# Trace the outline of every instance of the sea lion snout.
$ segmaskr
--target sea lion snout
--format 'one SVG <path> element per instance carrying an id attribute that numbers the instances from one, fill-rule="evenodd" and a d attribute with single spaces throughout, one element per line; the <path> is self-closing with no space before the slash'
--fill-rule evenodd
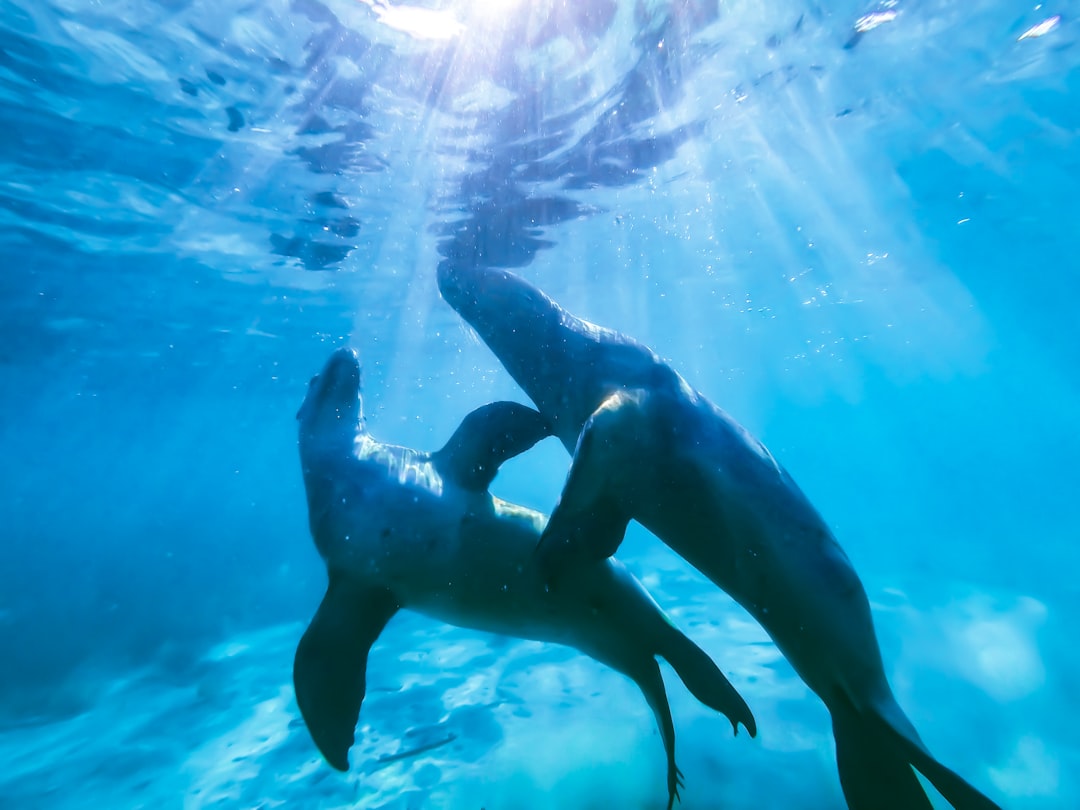
<path id="1" fill-rule="evenodd" d="M 343 347 L 334 351 L 320 372 L 310 380 L 308 392 L 295 417 L 302 422 L 321 421 L 327 419 L 355 423 L 360 414 L 361 370 L 359 355 L 355 349 Z"/>

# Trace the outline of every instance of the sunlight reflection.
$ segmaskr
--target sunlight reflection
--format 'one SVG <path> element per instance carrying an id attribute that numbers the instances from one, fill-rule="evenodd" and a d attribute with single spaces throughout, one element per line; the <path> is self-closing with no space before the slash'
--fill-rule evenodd
<path id="1" fill-rule="evenodd" d="M 462 20 L 462 16 L 487 23 L 494 19 L 500 19 L 503 14 L 520 4 L 521 0 L 484 0 L 474 3 L 461 3 L 457 15 L 452 8 L 433 9 L 401 3 L 393 4 L 386 0 L 357 0 L 372 10 L 379 22 L 387 27 L 408 35 L 418 40 L 441 41 L 452 39 L 464 33 L 469 27 Z"/>
<path id="2" fill-rule="evenodd" d="M 1033 38 L 1037 38 L 1045 35 L 1056 28 L 1061 20 L 1061 15 L 1055 15 L 1030 28 L 1020 35 L 1017 41 Z"/>
<path id="3" fill-rule="evenodd" d="M 378 466 L 386 468 L 388 476 L 396 478 L 399 484 L 404 486 L 413 485 L 427 490 L 437 497 L 441 495 L 443 490 L 443 480 L 432 464 L 428 455 L 408 448 L 385 445 L 364 434 L 356 439 L 356 457 L 362 461 L 372 460 Z"/>
<path id="4" fill-rule="evenodd" d="M 403 5 L 392 5 L 384 0 L 358 0 L 374 12 L 379 22 L 388 27 L 422 40 L 445 40 L 453 38 L 464 31 L 464 26 L 450 11 L 429 9 L 417 6 Z"/>
<path id="5" fill-rule="evenodd" d="M 884 11 L 871 13 L 859 18 L 855 23 L 854 28 L 857 33 L 865 33 L 886 23 L 894 21 L 898 17 L 898 12 L 892 9 Z"/>

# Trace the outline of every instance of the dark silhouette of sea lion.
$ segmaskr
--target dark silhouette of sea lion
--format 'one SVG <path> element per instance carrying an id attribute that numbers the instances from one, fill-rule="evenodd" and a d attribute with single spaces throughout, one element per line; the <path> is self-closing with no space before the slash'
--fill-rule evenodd
<path id="1" fill-rule="evenodd" d="M 930 810 L 931 805 L 911 766 L 920 771 L 956 809 L 997 808 L 995 804 L 929 753 L 888 686 L 865 591 L 848 559 L 819 513 L 768 450 L 725 412 L 701 395 L 651 350 L 631 338 L 576 318 L 529 283 L 506 270 L 459 266 L 448 261 L 440 264 L 438 280 L 442 296 L 476 331 L 539 409 L 574 458 L 565 486 L 536 552 L 548 576 L 563 575 L 616 552 L 630 518 L 638 521 L 730 595 L 763 626 L 803 680 L 822 699 L 831 713 L 841 785 L 849 806 L 857 810 Z"/>
<path id="2" fill-rule="evenodd" d="M 337 350 L 311 385 L 298 415 L 300 453 L 313 538 L 330 574 L 326 596 L 296 649 L 294 683 L 299 709 L 316 744 L 331 766 L 345 771 L 364 692 L 368 651 L 397 609 L 406 608 L 461 627 L 568 645 L 628 676 L 639 686 L 653 712 L 666 749 L 669 810 L 681 783 L 674 755 L 674 727 L 656 656 L 664 657 L 699 701 L 756 733 L 751 711 L 711 659 L 672 623 L 637 580 L 620 563 L 603 559 L 568 573 L 556 591 L 547 588 L 532 556 L 546 521 L 542 514 L 495 498 L 487 490 L 500 464 L 550 434 L 550 425 L 533 409 L 514 403 L 493 403 L 469 413 L 446 446 L 433 454 L 381 443 L 366 431 L 362 414 L 360 365 L 355 351 Z"/>

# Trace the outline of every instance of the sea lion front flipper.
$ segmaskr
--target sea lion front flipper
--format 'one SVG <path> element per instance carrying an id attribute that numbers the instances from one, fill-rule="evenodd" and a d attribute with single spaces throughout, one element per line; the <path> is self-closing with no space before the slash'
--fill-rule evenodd
<path id="1" fill-rule="evenodd" d="M 618 499 L 619 488 L 613 481 L 639 463 L 628 450 L 640 411 L 643 392 L 621 391 L 608 398 L 587 421 L 579 437 L 568 476 L 559 500 L 542 535 L 535 552 L 537 563 L 547 579 L 566 567 L 581 561 L 602 559 L 613 555 L 623 540 L 630 516 Z"/>
<path id="2" fill-rule="evenodd" d="M 574 475 L 583 468 L 573 467 L 561 498 L 542 534 L 534 553 L 535 560 L 545 581 L 550 582 L 562 571 L 570 567 L 607 558 L 614 554 L 624 538 L 630 518 L 618 505 L 613 496 L 599 495 L 590 500 L 574 498 L 577 487 L 576 481 L 585 478 L 585 474 Z M 565 504 L 575 502 L 581 504 L 575 509 Z"/>
<path id="3" fill-rule="evenodd" d="M 519 403 L 500 401 L 481 406 L 467 415 L 444 447 L 432 455 L 432 460 L 442 474 L 464 488 L 476 491 L 484 491 L 489 487 L 502 463 L 530 448 L 543 438 L 552 435 L 551 424 L 535 410 Z"/>
<path id="4" fill-rule="evenodd" d="M 370 648 L 399 607 L 389 590 L 358 586 L 332 571 L 327 591 L 310 625 L 299 642 L 294 661 L 294 686 L 297 702 L 306 725 L 316 745 L 331 766 L 342 771 L 348 770 L 348 751 L 354 741 L 355 728 L 366 689 L 366 665 Z"/>

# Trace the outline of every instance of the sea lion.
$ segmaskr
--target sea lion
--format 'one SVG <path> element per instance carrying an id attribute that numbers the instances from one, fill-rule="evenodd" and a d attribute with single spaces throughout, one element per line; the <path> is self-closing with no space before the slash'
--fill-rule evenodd
<path id="1" fill-rule="evenodd" d="M 694 389 L 651 350 L 631 338 L 576 318 L 529 283 L 506 270 L 459 266 L 447 261 L 439 266 L 438 281 L 442 296 L 476 331 L 539 409 L 574 458 L 566 483 L 537 550 L 538 563 L 552 576 L 615 553 L 630 519 L 638 521 L 730 595 L 763 626 L 803 680 L 821 698 L 831 712 L 840 780 L 848 805 L 855 810 L 929 810 L 931 804 L 910 765 L 920 771 L 955 808 L 996 808 L 994 803 L 931 755 L 896 701 L 887 681 L 865 591 L 851 564 L 821 516 L 771 453 L 736 421 Z"/>
<path id="2" fill-rule="evenodd" d="M 501 463 L 550 434 L 550 425 L 534 409 L 510 402 L 493 403 L 470 413 L 443 449 L 431 454 L 379 442 L 366 431 L 362 412 L 360 363 L 354 350 L 338 349 L 315 378 L 298 413 L 300 454 L 312 536 L 330 574 L 326 595 L 295 651 L 294 683 L 298 706 L 317 747 L 332 766 L 345 771 L 365 688 L 366 661 L 371 646 L 394 613 L 403 607 L 461 627 L 568 645 L 628 676 L 639 686 L 653 712 L 666 749 L 669 810 L 682 782 L 674 759 L 674 728 L 656 656 L 664 657 L 699 701 L 727 716 L 736 731 L 741 722 L 753 736 L 757 729 L 749 708 L 710 658 L 671 623 L 640 583 L 616 560 L 598 561 L 568 573 L 556 591 L 548 590 L 531 557 L 547 520 L 542 514 L 495 498 L 487 490 Z"/>

